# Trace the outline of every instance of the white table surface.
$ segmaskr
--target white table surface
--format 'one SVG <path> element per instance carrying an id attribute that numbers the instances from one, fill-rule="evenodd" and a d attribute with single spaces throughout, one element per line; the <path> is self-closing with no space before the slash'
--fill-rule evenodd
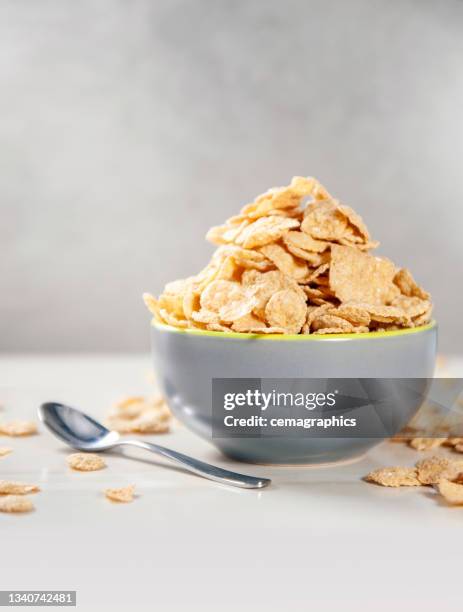
<path id="1" fill-rule="evenodd" d="M 274 485 L 261 491 L 231 489 L 188 474 L 138 450 L 126 452 L 132 459 L 115 454 L 107 456 L 108 469 L 92 473 L 74 473 L 65 466 L 66 449 L 41 428 L 40 435 L 24 439 L 0 438 L 0 446 L 11 446 L 15 452 L 0 460 L 0 478 L 38 483 L 43 491 L 34 496 L 36 511 L 25 516 L 0 514 L 0 589 L 77 589 L 79 610 L 157 610 L 232 611 L 315 610 L 416 610 L 422 612 L 462 609 L 463 508 L 445 508 L 430 488 L 392 490 L 365 484 L 360 478 L 373 468 L 394 464 L 411 465 L 422 455 L 400 444 L 382 443 L 358 463 L 334 467 L 312 468 L 267 467 L 238 464 L 223 458 L 214 448 L 179 425 L 171 434 L 151 437 L 165 445 L 231 469 L 271 477 Z M 97 416 L 103 416 L 115 400 L 126 395 L 151 392 L 149 356 L 4 356 L 0 357 L 1 418 L 34 418 L 39 402 L 56 399 L 76 405 Z M 103 488 L 135 483 L 139 497 L 131 504 L 114 505 L 103 498 Z M 463 360 L 450 359 L 446 372 L 462 376 Z"/>

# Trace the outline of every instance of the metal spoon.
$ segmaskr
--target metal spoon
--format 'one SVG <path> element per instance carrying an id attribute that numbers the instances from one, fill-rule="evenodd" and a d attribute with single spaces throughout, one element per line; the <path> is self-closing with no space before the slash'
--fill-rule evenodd
<path id="1" fill-rule="evenodd" d="M 121 438 L 118 432 L 109 430 L 89 416 L 78 410 L 56 402 L 48 402 L 41 405 L 38 410 L 39 418 L 54 435 L 75 449 L 84 451 L 99 452 L 123 445 L 129 445 L 145 449 L 181 464 L 185 469 L 211 480 L 234 486 L 245 488 L 263 488 L 270 484 L 270 479 L 254 477 L 237 473 L 220 468 L 158 445 L 139 440 Z"/>

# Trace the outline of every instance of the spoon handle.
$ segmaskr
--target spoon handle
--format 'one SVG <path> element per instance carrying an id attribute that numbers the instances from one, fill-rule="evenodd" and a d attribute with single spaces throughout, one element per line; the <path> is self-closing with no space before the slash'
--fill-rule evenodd
<path id="1" fill-rule="evenodd" d="M 230 485 L 243 488 L 262 488 L 270 484 L 271 480 L 266 478 L 259 478 L 238 473 L 223 469 L 201 461 L 165 447 L 139 440 L 132 440 L 129 439 L 120 441 L 121 444 L 134 446 L 145 449 L 172 460 L 192 472 L 211 480 Z"/>

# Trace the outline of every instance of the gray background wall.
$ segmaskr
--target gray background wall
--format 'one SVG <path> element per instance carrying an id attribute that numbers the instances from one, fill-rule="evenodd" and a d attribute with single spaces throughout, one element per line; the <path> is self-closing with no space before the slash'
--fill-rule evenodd
<path id="1" fill-rule="evenodd" d="M 461 353 L 463 181 L 463 3 L 459 1 L 393 0 L 97 0 L 0 0 L 0 351 L 145 350 L 148 346 L 148 316 L 139 298 L 144 290 L 158 291 L 167 280 L 191 274 L 205 264 L 213 248 L 202 240 L 206 229 L 234 213 L 245 202 L 271 185 L 285 184 L 294 174 L 313 174 L 364 216 L 386 255 L 407 266 L 434 294 L 441 326 L 441 350 Z"/>

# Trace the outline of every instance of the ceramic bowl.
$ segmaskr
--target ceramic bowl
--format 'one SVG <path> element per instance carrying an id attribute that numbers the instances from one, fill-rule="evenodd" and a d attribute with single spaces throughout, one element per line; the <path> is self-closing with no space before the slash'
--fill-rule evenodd
<path id="1" fill-rule="evenodd" d="M 283 379 L 288 378 L 334 379 L 399 378 L 424 379 L 432 377 L 434 372 L 437 340 L 437 325 L 433 323 L 418 328 L 362 334 L 312 335 L 264 335 L 182 330 L 156 323 L 152 324 L 152 344 L 155 367 L 161 386 L 176 417 L 195 433 L 208 440 L 227 456 L 246 462 L 283 465 L 324 463 L 353 459 L 361 456 L 369 449 L 380 442 L 382 438 L 327 438 L 309 434 L 302 437 L 255 438 L 241 437 L 214 437 L 212 427 L 212 379 L 223 378 Z M 395 406 L 397 430 L 406 423 L 422 402 L 421 397 L 415 401 L 401 401 Z"/>

